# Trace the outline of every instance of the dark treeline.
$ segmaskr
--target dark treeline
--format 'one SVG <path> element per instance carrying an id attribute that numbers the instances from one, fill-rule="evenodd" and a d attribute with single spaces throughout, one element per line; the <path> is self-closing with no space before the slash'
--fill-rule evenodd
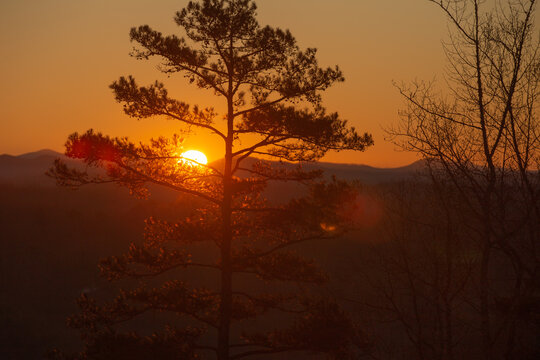
<path id="1" fill-rule="evenodd" d="M 27 185 L 1 184 L 0 189 L 0 226 L 2 230 L 0 241 L 1 289 L 0 295 L 1 311 L 1 357 L 7 359 L 39 359 L 52 344 L 65 345 L 69 348 L 77 343 L 78 335 L 65 326 L 66 316 L 78 310 L 74 300 L 81 292 L 108 291 L 106 282 L 100 279 L 96 267 L 98 260 L 110 253 L 119 253 L 125 250 L 131 240 L 139 237 L 144 227 L 144 219 L 151 214 L 169 214 L 181 212 L 171 200 L 166 203 L 153 200 L 142 202 L 135 199 L 113 187 L 89 188 L 76 192 L 58 188 Z"/>
<path id="2" fill-rule="evenodd" d="M 522 200 L 522 189 L 508 185 L 504 190 L 505 203 L 504 210 L 509 216 L 497 222 L 497 228 L 507 230 L 505 241 L 513 250 L 510 255 L 507 248 L 492 243 L 487 275 L 483 277 L 486 246 L 483 230 L 485 224 L 467 207 L 467 202 L 449 180 L 435 184 L 407 182 L 377 190 L 386 209 L 378 235 L 382 240 L 371 247 L 364 262 L 351 260 L 357 270 L 351 278 L 355 294 L 348 295 L 363 313 L 365 322 L 373 325 L 377 359 L 478 359 L 486 355 L 482 341 L 487 331 L 492 342 L 489 350 L 491 358 L 522 359 L 533 359 L 539 356 L 540 297 L 537 281 L 522 269 L 535 269 L 538 265 L 536 245 L 540 229 L 538 221 L 525 221 L 527 209 Z M 483 295 L 487 293 L 488 326 L 483 325 Z"/>
<path id="3" fill-rule="evenodd" d="M 362 327 L 370 343 L 368 358 L 389 359 L 478 359 L 482 353 L 482 331 L 479 301 L 482 242 L 472 216 L 460 196 L 449 186 L 432 186 L 425 177 L 420 179 L 361 186 L 363 204 L 358 214 L 364 220 L 359 230 L 338 241 L 321 241 L 301 249 L 302 253 L 316 259 L 331 280 L 316 291 L 334 297 Z M 74 299 L 81 292 L 103 299 L 113 296 L 116 286 L 99 277 L 95 264 L 103 257 L 124 252 L 131 241 L 142 242 L 143 219 L 150 215 L 172 220 L 182 213 L 188 214 L 194 206 L 190 198 L 150 200 L 136 200 L 116 188 L 88 188 L 75 192 L 64 189 L 16 187 L 3 185 L 0 211 L 3 231 L 2 244 L 2 357 L 8 359 L 36 359 L 56 345 L 72 352 L 81 348 L 78 332 L 66 328 L 65 319 L 78 311 Z M 491 329 L 496 336 L 493 350 L 497 357 L 509 353 L 517 359 L 537 359 L 540 310 L 537 287 L 516 294 L 516 280 L 520 280 L 503 251 L 493 253 L 489 277 Z M 530 247 L 533 234 L 539 232 L 538 223 L 528 223 L 513 234 L 512 245 L 524 251 L 526 266 L 534 262 Z M 155 314 L 132 325 L 134 330 L 145 331 L 164 321 L 160 314 Z M 183 276 L 199 283 L 211 283 L 210 277 L 192 272 Z M 506 209 L 517 216 L 522 208 L 518 201 Z M 282 316 L 273 320 L 277 326 L 287 320 Z M 506 195 L 519 195 L 516 189 L 508 188 Z M 505 225 L 514 226 L 515 215 Z M 283 196 L 283 188 L 275 191 Z"/>

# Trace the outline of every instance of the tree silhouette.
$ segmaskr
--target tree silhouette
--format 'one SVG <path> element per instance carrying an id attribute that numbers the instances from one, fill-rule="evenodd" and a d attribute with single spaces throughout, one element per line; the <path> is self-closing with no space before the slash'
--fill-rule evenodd
<path id="1" fill-rule="evenodd" d="M 450 38 L 445 47 L 448 63 L 446 86 L 439 92 L 434 84 L 419 83 L 398 88 L 408 104 L 400 125 L 391 131 L 399 145 L 405 149 L 417 152 L 428 160 L 432 184 L 442 189 L 441 202 L 446 196 L 442 192 L 449 192 L 458 196 L 471 216 L 467 220 L 475 246 L 475 286 L 477 293 L 473 306 L 477 311 L 484 359 L 495 359 L 499 353 L 507 358 L 527 358 L 530 331 L 528 327 L 537 315 L 539 292 L 537 279 L 539 267 L 538 239 L 540 235 L 540 181 L 538 169 L 540 164 L 540 124 L 538 117 L 540 42 L 533 26 L 537 0 L 503 1 L 490 5 L 478 0 L 429 0 L 443 11 L 450 25 Z M 495 276 L 504 266 L 505 272 L 499 279 Z"/>
<path id="2" fill-rule="evenodd" d="M 316 49 L 300 50 L 290 32 L 257 24 L 255 4 L 250 0 L 206 0 L 190 3 L 174 17 L 187 37 L 165 36 L 146 25 L 131 29 L 130 38 L 139 46 L 131 55 L 138 59 L 157 57 L 162 60 L 159 70 L 167 74 L 182 74 L 198 88 L 209 90 L 227 105 L 223 124 L 216 121 L 218 114 L 211 108 L 192 106 L 172 98 L 161 82 L 141 87 L 132 76 L 122 77 L 111 85 L 117 101 L 123 104 L 125 113 L 134 118 L 161 116 L 177 120 L 188 133 L 192 128 L 209 131 L 224 145 L 224 163 L 212 166 L 181 159 L 181 136 L 154 139 L 148 144 L 135 144 L 124 138 L 111 138 L 92 131 L 71 135 L 66 144 L 66 156 L 83 160 L 89 166 L 85 170 L 69 168 L 59 160 L 50 172 L 61 185 L 76 187 L 86 184 L 112 182 L 128 187 L 134 195 L 145 197 L 151 183 L 200 198 L 198 209 L 180 221 L 147 220 L 144 243 L 133 243 L 126 254 L 105 259 L 99 264 L 105 277 L 130 285 L 130 290 L 122 290 L 116 299 L 103 305 L 83 294 L 78 301 L 82 312 L 70 319 L 70 326 L 81 330 L 86 349 L 75 358 L 105 359 L 122 358 L 198 359 L 212 352 L 221 360 L 292 351 L 326 353 L 332 358 L 347 359 L 364 346 L 364 340 L 359 331 L 334 302 L 314 297 L 303 284 L 321 284 L 326 278 L 313 260 L 301 256 L 295 249 L 299 244 L 319 239 L 336 239 L 351 226 L 356 193 L 354 187 L 340 181 L 322 182 L 320 171 L 307 171 L 283 162 L 317 161 L 329 150 L 363 150 L 374 142 L 369 134 L 359 134 L 335 113 L 327 113 L 321 103 L 320 93 L 343 78 L 340 68 L 321 68 L 316 61 Z M 306 196 L 281 205 L 265 199 L 263 192 L 269 181 L 292 181 L 310 186 Z M 190 320 L 167 321 L 168 325 L 152 334 L 138 333 L 122 324 L 152 311 L 168 312 Z M 277 311 L 295 315 L 297 319 L 283 318 L 284 328 L 265 331 L 245 325 L 265 314 L 275 318 Z M 180 274 L 192 268 L 214 273 L 218 289 L 188 284 Z M 189 250 L 204 245 L 204 255 L 199 259 Z M 102 170 L 88 171 L 93 166 Z"/>

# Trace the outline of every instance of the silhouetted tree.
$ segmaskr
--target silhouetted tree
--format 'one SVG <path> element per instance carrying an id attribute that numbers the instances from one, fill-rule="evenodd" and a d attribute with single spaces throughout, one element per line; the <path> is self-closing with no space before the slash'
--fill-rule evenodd
<path id="1" fill-rule="evenodd" d="M 409 107 L 403 112 L 402 126 L 391 131 L 402 148 L 420 153 L 427 160 L 430 167 L 433 183 L 460 198 L 459 204 L 465 204 L 469 215 L 467 226 L 471 228 L 470 239 L 475 245 L 475 270 L 473 279 L 478 292 L 474 304 L 478 310 L 480 331 L 484 358 L 522 358 L 531 354 L 527 317 L 533 319 L 538 316 L 538 306 L 530 306 L 540 301 L 537 278 L 539 270 L 538 240 L 540 236 L 540 179 L 538 170 L 540 163 L 540 123 L 538 119 L 538 93 L 540 63 L 538 38 L 533 29 L 536 0 L 525 0 L 487 3 L 479 0 L 429 0 L 443 10 L 450 23 L 450 41 L 444 45 L 448 61 L 447 87 L 437 90 L 434 84 L 417 83 L 410 86 L 398 86 Z"/>
<path id="2" fill-rule="evenodd" d="M 316 49 L 300 50 L 290 32 L 257 24 L 255 4 L 250 0 L 206 0 L 190 3 L 175 15 L 175 22 L 185 30 L 186 37 L 165 36 L 146 25 L 131 29 L 130 38 L 139 46 L 131 55 L 138 59 L 161 58 L 159 70 L 167 74 L 182 74 L 198 88 L 209 90 L 227 106 L 223 125 L 216 123 L 217 113 L 211 108 L 194 107 L 172 98 L 161 82 L 140 87 L 132 76 L 122 77 L 111 85 L 117 101 L 123 104 L 125 113 L 135 118 L 162 116 L 176 120 L 188 131 L 192 128 L 210 131 L 223 146 L 224 163 L 212 166 L 181 159 L 181 137 L 153 139 L 149 145 L 137 145 L 124 138 L 111 138 L 92 131 L 71 135 L 66 145 L 66 155 L 105 170 L 92 172 L 69 168 L 58 160 L 50 173 L 63 185 L 76 187 L 90 183 L 114 182 L 127 187 L 137 196 L 146 196 L 149 184 L 156 184 L 201 199 L 201 204 L 191 216 L 176 222 L 147 219 L 144 243 L 132 244 L 127 254 L 103 260 L 100 265 L 104 275 L 111 280 L 150 279 L 129 290 L 123 290 L 113 302 L 102 305 L 83 294 L 79 300 L 82 312 L 70 319 L 70 325 L 82 331 L 86 348 L 78 357 L 96 359 L 127 358 L 198 359 L 207 352 L 215 352 L 218 360 L 239 359 L 255 355 L 294 351 L 325 353 L 332 358 L 347 359 L 364 346 L 364 340 L 357 329 L 335 303 L 309 295 L 307 288 L 273 283 L 320 284 L 326 278 L 315 263 L 294 251 L 295 246 L 312 240 L 337 238 L 349 227 L 356 193 L 352 186 L 336 181 L 325 183 L 319 180 L 321 173 L 265 160 L 252 161 L 251 156 L 296 162 L 317 160 L 330 150 L 363 150 L 373 142 L 369 134 L 360 135 L 335 113 L 327 113 L 322 106 L 320 93 L 344 77 L 338 68 L 321 68 L 316 61 Z M 190 318 L 190 322 L 175 323 L 152 335 L 120 330 L 123 323 L 145 313 L 158 310 Z M 263 192 L 269 181 L 293 181 L 312 185 L 308 195 L 285 204 L 275 204 L 264 199 Z M 285 328 L 265 332 L 250 330 L 249 320 L 266 313 L 274 317 L 277 311 L 298 315 L 296 320 L 283 319 Z M 190 285 L 178 271 L 190 268 L 214 271 L 220 288 Z M 196 260 L 189 250 L 203 244 L 205 255 Z M 250 277 L 268 282 L 263 286 L 255 285 Z M 215 331 L 216 339 L 206 334 L 208 329 Z"/>

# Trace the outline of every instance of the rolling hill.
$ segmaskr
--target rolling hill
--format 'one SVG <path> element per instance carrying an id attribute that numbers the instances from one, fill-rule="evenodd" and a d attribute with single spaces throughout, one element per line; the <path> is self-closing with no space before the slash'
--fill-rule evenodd
<path id="1" fill-rule="evenodd" d="M 0 155 L 0 183 L 8 183 L 22 185 L 27 185 L 50 186 L 54 185 L 54 181 L 44 175 L 57 157 L 71 164 L 77 164 L 77 162 L 66 157 L 62 154 L 51 150 L 45 149 L 38 151 L 16 156 L 6 154 Z M 322 162 L 315 164 L 308 163 L 303 165 L 305 169 L 309 170 L 316 169 L 322 169 L 328 177 L 334 175 L 338 178 L 349 180 L 357 180 L 363 183 L 369 184 L 373 184 L 397 181 L 403 179 L 410 177 L 423 168 L 423 161 L 418 161 L 406 166 L 395 168 L 378 168 L 365 165 L 349 164 L 342 164 Z M 215 164 L 219 165 L 220 161 L 216 161 Z M 253 162 L 257 159 L 249 159 Z"/>

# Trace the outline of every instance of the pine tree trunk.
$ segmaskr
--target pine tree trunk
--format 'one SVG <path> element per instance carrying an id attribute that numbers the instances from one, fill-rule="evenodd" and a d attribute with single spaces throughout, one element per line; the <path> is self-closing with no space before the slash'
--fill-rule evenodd
<path id="1" fill-rule="evenodd" d="M 226 141 L 225 164 L 223 182 L 223 201 L 222 208 L 223 234 L 221 246 L 221 281 L 220 304 L 217 356 L 218 360 L 229 360 L 229 352 L 230 327 L 232 312 L 232 269 L 231 258 L 232 228 L 231 224 L 232 206 L 232 159 L 233 133 L 233 112 L 232 95 L 228 99 L 228 133 Z"/>
<path id="2" fill-rule="evenodd" d="M 229 360 L 229 345 L 232 298 L 232 278 L 231 255 L 231 243 L 232 239 L 231 222 L 230 180 L 228 184 L 224 184 L 226 189 L 224 195 L 229 198 L 224 200 L 222 211 L 223 221 L 223 235 L 221 247 L 221 277 L 220 310 L 220 314 L 218 334 L 218 360 Z"/>

